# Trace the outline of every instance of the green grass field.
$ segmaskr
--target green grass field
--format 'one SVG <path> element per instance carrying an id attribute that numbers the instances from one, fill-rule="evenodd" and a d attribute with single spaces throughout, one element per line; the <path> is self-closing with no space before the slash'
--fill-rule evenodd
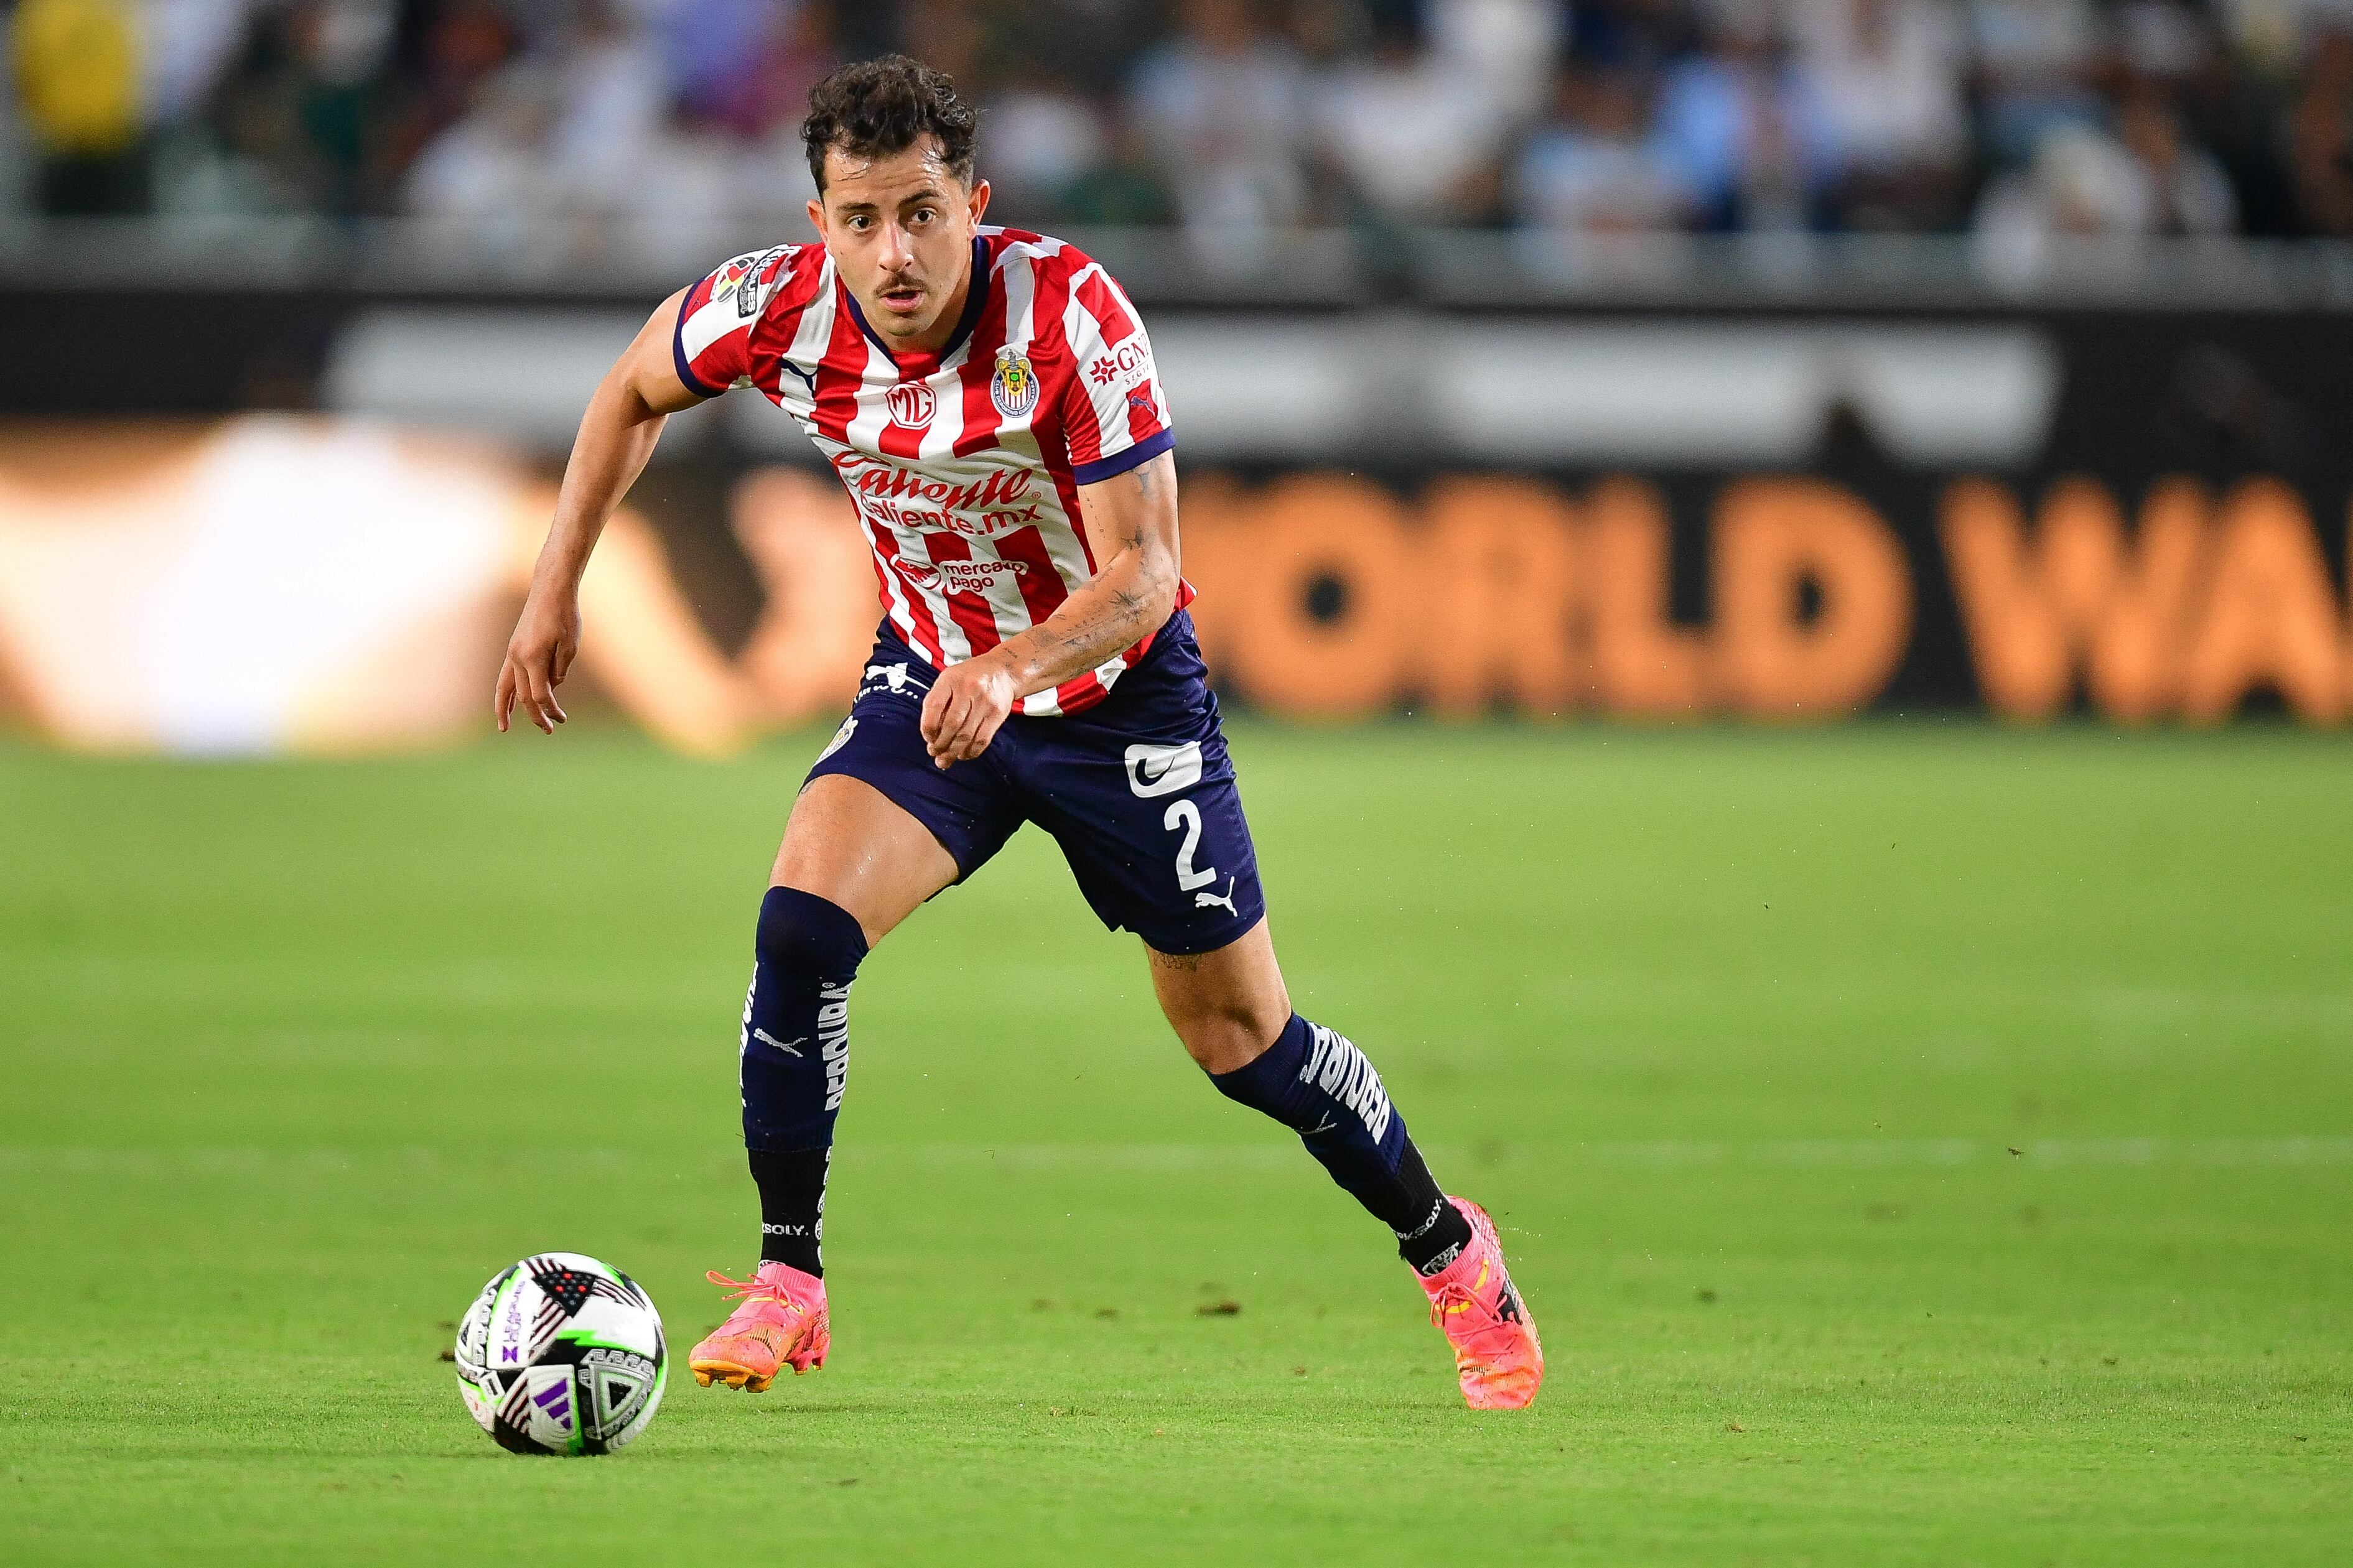
<path id="1" fill-rule="evenodd" d="M 828 1253 L 837 1331 L 832 1365 L 757 1399 L 673 1383 L 649 1436 L 610 1460 L 526 1460 L 501 1453 L 467 1421 L 441 1348 L 480 1281 L 527 1250 L 591 1250 L 649 1284 L 681 1352 L 722 1312 L 702 1269 L 749 1266 L 756 1217 L 736 1138 L 734 1037 L 765 868 L 815 735 L 724 766 L 681 762 L 613 730 L 524 736 L 436 761 L 213 766 L 0 756 L 0 1559 L 11 1563 L 501 1561 L 879 1563 L 2346 1563 L 2353 1552 L 2353 760 L 2346 740 L 2267 731 L 2125 738 L 1921 724 L 1809 733 L 1238 729 L 1282 952 L 1302 1009 L 1367 1047 L 1443 1181 L 1493 1207 L 1549 1348 L 1550 1382 L 1530 1413 L 1468 1414 L 1410 1277 L 1290 1138 L 1212 1093 L 1158 1022 L 1134 939 L 1103 933 L 1036 832 L 880 949 L 861 977 Z"/>

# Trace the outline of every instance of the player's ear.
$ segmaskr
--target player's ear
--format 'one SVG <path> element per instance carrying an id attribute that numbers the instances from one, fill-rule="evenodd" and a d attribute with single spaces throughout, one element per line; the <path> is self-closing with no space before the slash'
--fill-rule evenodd
<path id="1" fill-rule="evenodd" d="M 975 179 L 968 199 L 970 219 L 976 225 L 981 223 L 991 196 L 991 189 L 986 179 Z"/>
<path id="2" fill-rule="evenodd" d="M 822 241 L 828 237 L 825 210 L 821 197 L 809 199 L 807 205 L 807 211 L 813 226 Z"/>

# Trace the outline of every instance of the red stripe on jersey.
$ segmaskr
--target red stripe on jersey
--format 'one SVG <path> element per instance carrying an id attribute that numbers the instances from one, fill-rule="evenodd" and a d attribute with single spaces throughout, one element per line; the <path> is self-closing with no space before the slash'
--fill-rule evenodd
<path id="1" fill-rule="evenodd" d="M 974 286 L 986 289 L 986 302 L 968 345 L 967 354 L 958 372 L 962 390 L 963 428 L 953 447 L 955 456 L 963 457 L 995 446 L 1002 421 L 989 395 L 997 352 L 1007 340 L 1008 297 L 992 260 L 988 275 L 974 279 Z"/>
<path id="2" fill-rule="evenodd" d="M 1092 401 L 1074 373 L 1065 384 L 1065 394 L 1061 400 L 1067 426 L 1060 432 L 1065 464 L 1071 465 L 1095 461 L 1102 454 L 1102 434 Z"/>
<path id="3" fill-rule="evenodd" d="M 1056 611 L 1069 596 L 1039 529 L 1033 526 L 1017 530 L 993 541 L 997 552 L 1002 559 L 1018 563 L 1024 569 L 1017 574 L 1017 582 L 1031 625 L 1038 625 Z"/>
<path id="4" fill-rule="evenodd" d="M 1093 671 L 1090 670 L 1055 688 L 1056 703 L 1066 715 L 1093 705 L 1108 694 L 1108 689 Z"/>
<path id="5" fill-rule="evenodd" d="M 869 347 L 853 317 L 839 296 L 839 286 L 837 281 L 836 309 L 828 345 L 815 375 L 811 419 L 820 433 L 836 441 L 848 444 L 847 427 L 858 414 L 857 402 L 868 361 Z"/>
<path id="6" fill-rule="evenodd" d="M 765 310 L 753 330 L 747 355 L 755 386 L 774 399 L 781 399 L 782 365 L 807 310 L 816 298 L 815 283 L 823 271 L 823 247 L 803 247 L 792 258 L 790 276 L 778 279 Z"/>
<path id="7" fill-rule="evenodd" d="M 892 611 L 894 592 L 906 604 L 915 646 L 936 669 L 945 669 L 948 661 L 927 603 L 921 595 L 912 590 L 899 563 L 902 555 L 892 531 L 868 519 L 860 508 L 860 521 L 875 555 L 879 577 L 881 581 L 883 607 L 887 616 Z"/>
<path id="8" fill-rule="evenodd" d="M 1032 313 L 1032 354 L 1050 363 L 1038 367 L 1044 386 L 1060 388 L 1059 396 L 1042 397 L 1030 425 L 1044 465 L 1082 552 L 1090 578 L 1100 569 L 1084 524 L 1076 486 L 1071 476 L 1072 441 L 1062 425 L 1066 411 L 1079 411 L 1091 434 L 1094 426 L 1092 405 L 1075 383 L 1079 368 L 1074 364 L 1064 325 L 1070 300 L 1074 253 L 1067 251 L 1039 262 Z"/>
<path id="9" fill-rule="evenodd" d="M 1055 400 L 1059 419 L 1065 426 L 1060 430 L 1066 465 L 1093 461 L 1101 456 L 1102 436 L 1097 414 L 1085 383 L 1085 367 L 1079 363 L 1070 345 L 1063 343 L 1061 356 L 1066 367 L 1058 381 L 1047 383 L 1060 387 L 1061 395 Z M 1062 316 L 1058 312 L 1056 319 L 1058 339 Z"/>
<path id="10" fill-rule="evenodd" d="M 1072 280 L 1070 258 L 1067 254 L 1039 259 L 1035 265 L 1029 354 L 1045 389 L 1060 385 L 1069 391 L 1077 370 L 1065 330 Z M 1043 447 L 1048 432 L 1057 432 L 1070 397 L 1042 397 L 1030 422 Z"/>
<path id="11" fill-rule="evenodd" d="M 1105 346 L 1114 348 L 1135 330 L 1135 322 L 1103 273 L 1098 269 L 1088 271 L 1078 290 L 1079 302 L 1098 323 Z"/>
<path id="12" fill-rule="evenodd" d="M 943 571 L 935 587 L 930 590 L 945 602 L 955 624 L 965 632 L 975 656 L 990 650 L 1003 640 L 997 626 L 995 612 L 985 596 L 975 592 L 952 588 L 950 576 Z M 933 532 L 923 535 L 926 553 L 934 565 L 946 562 L 973 560 L 969 542 L 952 533 Z"/>
<path id="13" fill-rule="evenodd" d="M 884 455 L 911 461 L 919 456 L 924 432 L 900 425 L 895 418 L 887 419 L 877 439 L 877 447 Z"/>

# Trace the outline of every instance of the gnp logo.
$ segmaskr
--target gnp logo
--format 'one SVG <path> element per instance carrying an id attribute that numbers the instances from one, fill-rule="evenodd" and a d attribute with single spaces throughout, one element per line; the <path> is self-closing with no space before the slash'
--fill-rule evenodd
<path id="1" fill-rule="evenodd" d="M 987 595 L 998 578 L 1008 574 L 1018 578 L 1029 571 L 1028 563 L 1002 560 L 954 560 L 934 563 L 912 560 L 902 556 L 892 563 L 901 574 L 918 587 L 928 590 L 937 588 L 946 592 Z"/>
<path id="2" fill-rule="evenodd" d="M 1133 377 L 1149 367 L 1150 356 L 1148 349 L 1141 338 L 1132 337 L 1117 347 L 1094 360 L 1088 367 L 1088 374 L 1097 385 L 1107 385 L 1117 380 Z"/>
<path id="3" fill-rule="evenodd" d="M 936 399 L 930 386 L 922 381 L 896 384 L 886 392 L 885 402 L 892 425 L 920 430 L 928 426 L 936 413 Z"/>

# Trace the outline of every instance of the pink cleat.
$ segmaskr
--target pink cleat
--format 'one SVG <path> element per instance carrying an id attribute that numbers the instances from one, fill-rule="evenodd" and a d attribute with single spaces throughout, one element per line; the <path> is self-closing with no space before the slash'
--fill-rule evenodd
<path id="1" fill-rule="evenodd" d="M 776 1261 L 763 1261 L 751 1281 L 736 1281 L 714 1270 L 706 1276 L 712 1283 L 733 1287 L 741 1302 L 720 1327 L 693 1348 L 688 1364 L 700 1386 L 716 1382 L 751 1393 L 765 1392 L 783 1366 L 789 1365 L 797 1375 L 824 1364 L 830 1341 L 824 1280 Z"/>
<path id="2" fill-rule="evenodd" d="M 1474 1409 L 1518 1409 L 1532 1404 L 1543 1381 L 1544 1361 L 1536 1329 L 1509 1276 L 1493 1224 L 1482 1207 L 1465 1199 L 1449 1198 L 1472 1226 L 1472 1237 L 1461 1255 L 1439 1275 L 1420 1279 L 1431 1303 L 1431 1322 L 1443 1330 L 1454 1351 L 1461 1389 L 1468 1405 Z"/>

